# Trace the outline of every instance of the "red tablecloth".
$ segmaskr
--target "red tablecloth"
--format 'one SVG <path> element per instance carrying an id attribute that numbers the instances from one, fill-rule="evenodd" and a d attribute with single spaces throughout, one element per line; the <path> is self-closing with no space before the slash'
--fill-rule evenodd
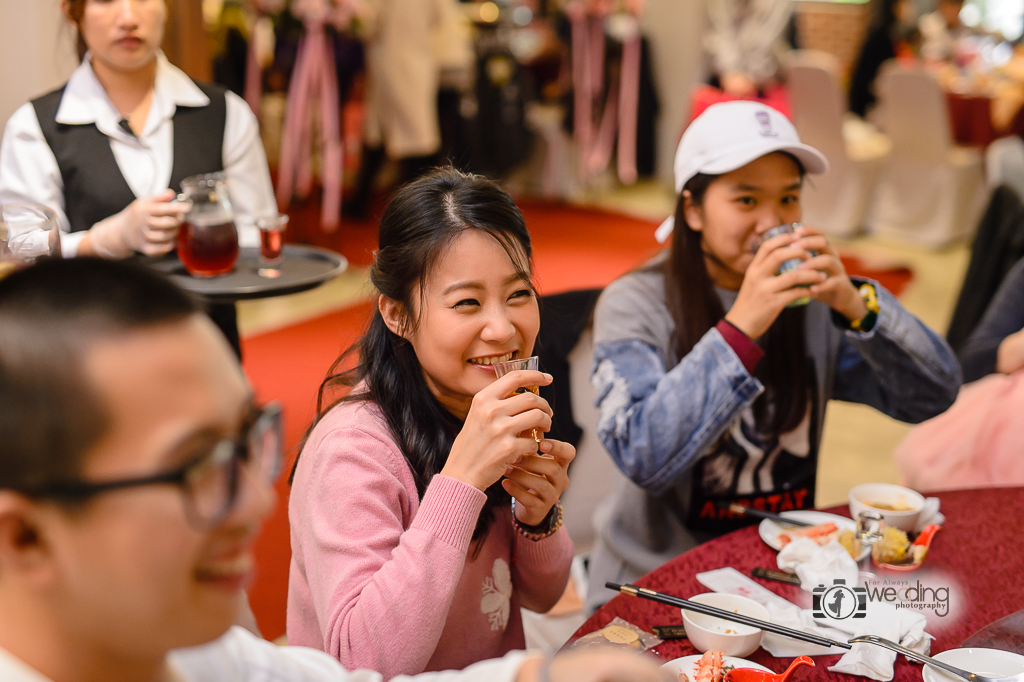
<path id="1" fill-rule="evenodd" d="M 926 564 L 916 572 L 893 574 L 894 579 L 920 580 L 923 585 L 934 587 L 949 586 L 954 597 L 950 613 L 942 618 L 929 613 L 927 630 L 936 638 L 932 643 L 932 653 L 954 648 L 982 627 L 1024 608 L 1024 544 L 1019 535 L 1024 514 L 1024 488 L 1001 488 L 937 493 L 947 519 L 932 545 Z M 696 573 L 731 566 L 748 575 L 755 566 L 775 568 L 776 553 L 758 537 L 756 526 L 731 533 L 686 552 L 636 582 L 638 586 L 684 597 L 710 591 L 695 580 Z M 682 624 L 679 610 L 658 603 L 618 594 L 575 633 L 574 638 L 601 628 L 617 616 L 649 631 L 653 625 Z M 700 653 L 686 639 L 665 642 L 652 651 L 664 660 Z M 763 586 L 803 606 L 810 607 L 810 595 L 796 587 L 758 579 Z M 864 679 L 826 671 L 839 656 L 817 656 L 813 680 L 847 680 Z M 896 664 L 894 681 L 920 681 L 922 668 L 899 657 Z M 760 649 L 748 658 L 778 672 L 784 670 L 791 659 L 776 659 Z M 848 516 L 847 506 L 826 510 Z M 595 584 L 590 589 L 603 589 Z"/>
<path id="2" fill-rule="evenodd" d="M 950 116 L 954 141 L 959 145 L 981 147 L 985 147 L 999 137 L 992 120 L 992 99 L 986 96 L 962 94 L 947 92 L 946 95 Z"/>

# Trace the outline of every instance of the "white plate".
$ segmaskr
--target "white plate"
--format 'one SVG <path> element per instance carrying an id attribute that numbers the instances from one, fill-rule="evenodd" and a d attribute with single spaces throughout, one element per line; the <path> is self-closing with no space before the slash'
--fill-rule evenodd
<path id="1" fill-rule="evenodd" d="M 661 669 L 676 673 L 685 672 L 690 678 L 691 682 L 696 679 L 696 673 L 698 668 L 697 664 L 703 656 L 699 655 L 693 655 L 675 659 L 664 664 Z M 723 665 L 738 668 L 752 668 L 758 670 L 769 672 L 774 672 L 763 666 L 740 658 L 728 656 L 723 656 Z"/>
<path id="2" fill-rule="evenodd" d="M 998 679 L 1024 672 L 1024 656 L 1009 652 L 985 648 L 963 648 L 944 651 L 934 655 L 935 659 L 973 673 Z M 959 678 L 924 664 L 922 675 L 925 682 L 963 682 Z"/>
<path id="3" fill-rule="evenodd" d="M 807 510 L 783 511 L 780 516 L 793 518 L 794 520 L 803 521 L 816 525 L 832 522 L 841 530 L 847 530 L 856 531 L 856 523 L 851 519 L 833 514 Z M 778 534 L 799 527 L 785 528 L 771 519 L 763 519 L 758 526 L 759 535 L 763 541 L 776 551 L 782 550 L 782 546 L 778 539 Z M 870 554 L 870 546 L 865 544 L 860 555 L 857 560 L 862 560 Z"/>

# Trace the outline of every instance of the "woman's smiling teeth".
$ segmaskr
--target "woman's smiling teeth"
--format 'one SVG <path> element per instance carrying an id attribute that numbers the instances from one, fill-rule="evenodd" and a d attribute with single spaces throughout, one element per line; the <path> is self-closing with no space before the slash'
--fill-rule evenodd
<path id="1" fill-rule="evenodd" d="M 490 365 L 511 360 L 517 352 L 513 351 L 506 354 L 498 356 L 472 358 L 467 361 L 471 364 L 482 365 Z"/>

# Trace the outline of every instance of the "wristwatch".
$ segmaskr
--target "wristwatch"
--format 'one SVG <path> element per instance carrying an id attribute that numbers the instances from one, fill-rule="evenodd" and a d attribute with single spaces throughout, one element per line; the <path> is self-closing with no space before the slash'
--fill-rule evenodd
<path id="1" fill-rule="evenodd" d="M 879 310 L 879 306 L 877 292 L 872 284 L 868 283 L 864 283 L 859 286 L 858 291 L 868 311 L 862 318 L 850 322 L 849 325 L 852 330 L 860 332 L 867 332 L 872 330 L 877 320 Z"/>

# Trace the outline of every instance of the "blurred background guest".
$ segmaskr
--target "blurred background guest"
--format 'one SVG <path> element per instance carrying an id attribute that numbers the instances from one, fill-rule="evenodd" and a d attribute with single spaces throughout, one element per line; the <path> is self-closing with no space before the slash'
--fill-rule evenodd
<path id="1" fill-rule="evenodd" d="M 437 110 L 440 72 L 439 55 L 433 38 L 453 11 L 452 0 L 369 0 L 363 18 L 363 35 L 366 51 L 367 87 L 364 126 L 364 156 L 355 195 L 345 211 L 357 217 L 365 215 L 371 189 L 385 157 L 401 161 L 401 182 L 410 181 L 435 163 L 441 141 Z"/>
<path id="2" fill-rule="evenodd" d="M 849 110 L 863 119 L 876 102 L 874 83 L 882 64 L 891 59 L 895 59 L 901 50 L 906 48 L 907 39 L 912 37 L 911 31 L 915 10 L 912 0 L 881 0 L 877 5 L 875 18 L 862 47 L 851 77 L 849 96 Z"/>
<path id="3" fill-rule="evenodd" d="M 922 16 L 919 22 L 919 26 L 922 36 L 921 54 L 925 60 L 948 60 L 955 56 L 956 45 L 959 40 L 970 35 L 974 35 L 976 31 L 962 23 L 960 14 L 964 4 L 963 0 L 939 0 L 935 11 Z"/>
<path id="4" fill-rule="evenodd" d="M 1012 374 L 1024 367 L 1024 260 L 1018 262 L 1006 277 L 977 327 L 958 354 L 963 367 L 965 381 L 974 381 L 993 373 Z"/>
<path id="5" fill-rule="evenodd" d="M 704 43 L 711 60 L 711 84 L 722 88 L 727 94 L 739 97 L 749 97 L 778 80 L 783 57 L 792 46 L 789 37 L 793 8 L 791 0 L 710 0 L 707 4 L 710 25 Z"/>

